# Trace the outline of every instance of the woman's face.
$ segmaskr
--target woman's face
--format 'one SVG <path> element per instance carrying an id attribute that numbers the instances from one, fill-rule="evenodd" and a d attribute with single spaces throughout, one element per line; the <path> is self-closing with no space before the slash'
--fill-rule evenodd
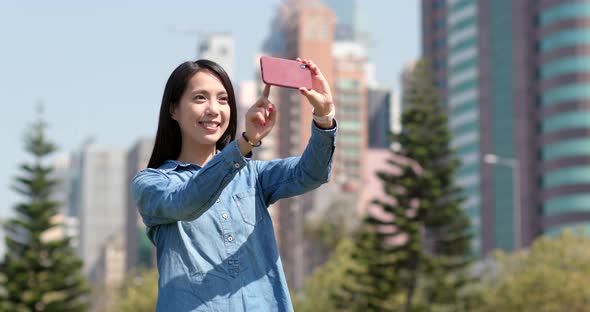
<path id="1" fill-rule="evenodd" d="M 228 95 L 220 79 L 209 70 L 201 69 L 190 79 L 178 105 L 172 105 L 171 117 L 178 122 L 181 131 L 183 144 L 211 145 L 215 145 L 228 128 L 230 116 L 230 107 Z"/>

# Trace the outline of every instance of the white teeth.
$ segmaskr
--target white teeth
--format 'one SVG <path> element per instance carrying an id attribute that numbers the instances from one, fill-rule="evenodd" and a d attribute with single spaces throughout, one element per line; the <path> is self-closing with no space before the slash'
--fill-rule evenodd
<path id="1" fill-rule="evenodd" d="M 214 122 L 202 122 L 203 125 L 207 127 L 215 128 L 219 126 L 219 124 Z"/>

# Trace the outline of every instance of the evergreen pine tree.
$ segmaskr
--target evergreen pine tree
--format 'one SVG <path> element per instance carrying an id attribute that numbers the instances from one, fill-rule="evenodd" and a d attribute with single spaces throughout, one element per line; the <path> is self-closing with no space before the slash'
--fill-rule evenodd
<path id="1" fill-rule="evenodd" d="M 21 165 L 21 172 L 15 180 L 14 189 L 24 197 L 24 201 L 16 205 L 14 218 L 5 223 L 6 240 L 6 254 L 0 268 L 3 275 L 0 284 L 0 311 L 86 311 L 88 307 L 88 297 L 89 289 L 86 281 L 81 272 L 82 262 L 75 254 L 68 237 L 51 235 L 63 225 L 55 220 L 59 212 L 59 203 L 51 199 L 53 189 L 59 181 L 52 177 L 53 167 L 45 163 L 48 156 L 57 149 L 45 136 L 45 124 L 40 116 L 25 136 L 25 149 L 32 157 L 32 161 Z"/>
<path id="2" fill-rule="evenodd" d="M 333 302 L 338 311 L 356 312 L 365 311 L 369 312 L 376 311 L 370 305 L 375 302 L 376 289 L 375 284 L 376 282 L 373 277 L 369 272 L 374 267 L 377 253 L 375 252 L 379 245 L 376 235 L 372 232 L 364 228 L 357 235 L 350 255 L 351 261 L 339 288 L 332 295 Z"/>
<path id="3" fill-rule="evenodd" d="M 420 219 L 418 200 L 420 193 L 419 183 L 422 172 L 421 167 L 415 162 L 394 153 L 387 162 L 396 170 L 378 172 L 378 176 L 383 183 L 384 191 L 390 200 L 376 200 L 375 203 L 381 206 L 382 210 L 388 217 L 379 217 L 370 215 L 365 222 L 376 230 L 381 253 L 379 256 L 381 265 L 372 278 L 381 282 L 378 288 L 380 293 L 385 294 L 381 298 L 381 306 L 388 307 L 378 311 L 414 311 L 413 298 L 415 294 L 424 252 L 422 241 L 423 231 L 423 225 Z"/>
<path id="4" fill-rule="evenodd" d="M 451 134 L 448 129 L 446 113 L 439 103 L 431 74 L 426 63 L 422 60 L 416 66 L 405 101 L 406 105 L 402 118 L 402 132 L 394 136 L 394 142 L 399 143 L 399 149 L 393 150 L 388 162 L 393 170 L 378 173 L 388 199 L 375 201 L 387 217 L 369 215 L 364 221 L 363 227 L 372 228 L 375 235 L 359 235 L 354 260 L 358 270 L 350 270 L 350 280 L 341 288 L 340 295 L 333 299 L 341 301 L 344 307 L 352 307 L 355 299 L 371 311 L 417 311 L 430 310 L 435 306 L 459 311 L 461 301 L 459 297 L 460 288 L 468 281 L 467 269 L 469 264 L 471 235 L 469 231 L 469 221 L 460 206 L 462 202 L 461 191 L 454 183 L 454 173 L 459 164 L 450 147 Z"/>
<path id="5" fill-rule="evenodd" d="M 472 236 L 469 226 L 469 220 L 461 208 L 463 200 L 460 188 L 455 184 L 454 175 L 460 164 L 451 147 L 451 134 L 448 127 L 447 114 L 439 102 L 432 74 L 426 61 L 420 61 L 416 66 L 408 94 L 404 97 L 407 105 L 402 118 L 403 131 L 398 138 L 402 148 L 402 155 L 417 162 L 422 170 L 412 193 L 420 200 L 417 218 L 424 230 L 421 238 L 423 255 L 417 260 L 422 268 L 415 272 L 422 274 L 424 302 L 452 307 L 455 311 L 460 304 L 459 295 L 461 289 L 469 280 L 467 269 L 470 265 Z"/>

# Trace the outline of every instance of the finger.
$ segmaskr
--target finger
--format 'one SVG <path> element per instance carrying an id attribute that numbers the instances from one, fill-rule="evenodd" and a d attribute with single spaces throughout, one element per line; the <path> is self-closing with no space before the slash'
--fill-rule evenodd
<path id="1" fill-rule="evenodd" d="M 252 109 L 252 113 L 255 114 L 261 113 L 264 117 L 265 113 L 266 115 L 267 109 L 268 104 L 264 104 L 261 106 L 259 106 Z"/>
<path id="2" fill-rule="evenodd" d="M 298 58 L 302 63 L 309 64 L 313 62 L 309 59 L 303 58 Z"/>
<path id="3" fill-rule="evenodd" d="M 305 64 L 311 71 L 313 75 L 317 75 L 320 73 L 319 68 L 312 60 L 306 59 L 301 59 L 301 62 Z"/>
<path id="4" fill-rule="evenodd" d="M 264 89 L 263 92 L 263 97 L 268 98 L 270 93 L 270 85 L 266 84 Z"/>
<path id="5" fill-rule="evenodd" d="M 315 99 L 315 94 L 317 94 L 317 92 L 312 89 L 310 90 L 306 89 L 308 88 L 302 87 L 300 88 L 299 89 L 300 93 L 306 97 L 310 102 L 311 103 L 313 103 L 313 101 L 311 101 Z"/>
<path id="6" fill-rule="evenodd" d="M 298 62 L 302 62 L 302 59 L 299 57 L 297 57 L 296 60 Z"/>
<path id="7" fill-rule="evenodd" d="M 267 120 L 270 125 L 274 125 L 275 121 L 276 123 L 277 115 L 277 111 L 273 104 L 270 104 L 268 108 L 268 112 L 269 112 Z"/>
<path id="8" fill-rule="evenodd" d="M 309 60 L 308 61 L 306 64 L 311 71 L 314 75 L 318 75 L 320 72 L 319 68 L 313 61 Z"/>
<path id="9" fill-rule="evenodd" d="M 310 69 L 313 75 L 317 76 L 320 75 L 320 71 L 318 66 L 312 63 L 313 64 L 307 66 L 310 68 Z"/>
<path id="10" fill-rule="evenodd" d="M 257 112 L 251 112 L 248 117 L 248 120 L 254 124 L 259 124 L 263 126 L 266 126 L 266 118 L 264 117 L 264 113 L 259 111 L 255 111 Z"/>
<path id="11" fill-rule="evenodd" d="M 260 97 L 252 107 L 255 111 L 258 111 L 258 108 L 262 107 L 266 107 L 271 103 L 267 98 L 263 97 Z"/>
<path id="12" fill-rule="evenodd" d="M 260 111 L 256 113 L 256 118 L 259 123 L 263 126 L 266 126 L 267 124 L 265 115 L 264 111 Z"/>
<path id="13" fill-rule="evenodd" d="M 266 108 L 266 109 L 269 113 L 273 113 L 271 112 L 276 111 L 276 107 L 270 102 L 268 102 Z"/>
<path id="14" fill-rule="evenodd" d="M 266 105 L 262 107 L 259 107 L 256 111 L 257 115 L 258 113 L 262 114 L 262 116 L 266 117 L 267 110 L 267 106 Z"/>

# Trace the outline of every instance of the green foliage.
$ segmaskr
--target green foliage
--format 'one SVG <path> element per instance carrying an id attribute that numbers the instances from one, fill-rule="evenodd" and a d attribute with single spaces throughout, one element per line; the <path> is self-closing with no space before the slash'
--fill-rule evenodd
<path id="1" fill-rule="evenodd" d="M 350 237 L 358 225 L 358 220 L 350 217 L 356 214 L 355 209 L 356 196 L 351 196 L 343 195 L 334 200 L 332 203 L 323 209 L 317 209 L 307 215 L 304 230 L 304 234 L 314 252 L 309 256 L 308 261 L 314 268 L 325 263 L 342 240 Z"/>
<path id="2" fill-rule="evenodd" d="M 145 271 L 137 277 L 133 277 L 129 278 L 115 295 L 115 301 L 114 306 L 110 311 L 129 312 L 145 312 L 154 311 L 156 304 L 158 293 L 158 272 L 154 268 L 153 270 Z"/>
<path id="3" fill-rule="evenodd" d="M 370 215 L 364 220 L 363 233 L 359 235 L 352 254 L 353 264 L 346 273 L 350 280 L 346 281 L 334 297 L 342 310 L 357 311 L 393 311 L 460 310 L 461 304 L 460 291 L 469 281 L 466 269 L 469 265 L 470 243 L 469 223 L 460 206 L 463 200 L 460 194 L 461 190 L 454 184 L 454 173 L 460 164 L 450 148 L 451 135 L 448 129 L 446 113 L 439 105 L 436 91 L 428 65 L 423 61 L 417 64 L 406 98 L 407 105 L 402 116 L 402 132 L 393 137 L 402 147 L 397 151 L 393 151 L 389 160 L 392 170 L 379 173 L 387 199 L 375 201 L 387 217 Z"/>
<path id="4" fill-rule="evenodd" d="M 365 225 L 355 239 L 355 244 L 351 254 L 352 263 L 346 273 L 346 278 L 340 289 L 335 293 L 334 298 L 340 310 L 338 311 L 399 311 L 403 305 L 403 299 L 400 290 L 403 280 L 395 266 L 401 259 L 399 255 L 393 254 L 383 242 L 382 237 L 373 227 Z"/>
<path id="5" fill-rule="evenodd" d="M 590 304 L 590 238 L 580 233 L 567 231 L 555 239 L 544 237 L 536 240 L 528 250 L 510 254 L 498 252 L 493 256 L 494 264 L 488 267 L 487 276 L 478 288 L 482 300 L 473 311 L 516 311 L 529 312 L 588 311 Z"/>
<path id="6" fill-rule="evenodd" d="M 338 290 L 339 285 L 341 285 L 346 277 L 346 272 L 352 263 L 350 259 L 353 246 L 352 240 L 346 238 L 341 240 L 328 261 L 322 266 L 316 269 L 311 276 L 307 279 L 302 293 L 293 298 L 294 309 L 299 312 L 332 311 L 339 311 L 332 299 L 331 295 Z"/>
<path id="7" fill-rule="evenodd" d="M 427 63 L 421 60 L 416 66 L 406 99 L 408 106 L 402 117 L 403 131 L 395 138 L 402 144 L 399 155 L 416 162 L 420 168 L 417 175 L 405 173 L 406 179 L 402 179 L 400 185 L 407 192 L 397 197 L 402 207 L 408 207 L 413 199 L 419 202 L 415 217 L 408 220 L 414 224 L 410 232 L 410 237 L 406 246 L 408 257 L 402 267 L 410 276 L 406 290 L 407 311 L 412 304 L 412 295 L 421 282 L 422 301 L 430 305 L 452 306 L 455 310 L 460 301 L 458 291 L 470 281 L 466 271 L 469 265 L 470 245 L 472 236 L 469 231 L 469 221 L 461 208 L 462 198 L 460 189 L 455 185 L 454 174 L 460 164 L 450 147 L 451 134 L 448 128 L 446 111 L 439 104 L 433 79 Z M 395 179 L 383 181 L 396 183 Z M 416 228 L 421 228 L 420 232 L 415 232 Z"/>
<path id="8" fill-rule="evenodd" d="M 86 311 L 88 307 L 88 297 L 89 289 L 86 281 L 81 272 L 82 263 L 71 248 L 69 239 L 55 234 L 63 225 L 56 220 L 60 203 L 51 200 L 52 192 L 58 181 L 52 178 L 53 168 L 44 164 L 44 160 L 56 150 L 55 145 L 47 140 L 44 133 L 45 123 L 40 119 L 32 127 L 25 137 L 25 149 L 32 157 L 32 162 L 23 164 L 19 175 L 15 180 L 14 189 L 24 197 L 24 201 L 15 206 L 16 216 L 5 224 L 7 250 L 5 258 L 0 267 L 2 274 L 0 281 L 0 311 Z"/>
<path id="9" fill-rule="evenodd" d="M 353 233 L 358 224 L 355 218 L 349 217 L 355 214 L 355 205 L 356 197 L 350 198 L 344 197 L 340 199 L 337 199 L 329 205 L 327 209 L 320 215 L 315 214 L 314 217 L 306 221 L 305 227 L 305 231 L 311 238 L 320 242 L 324 247 L 334 249 L 340 242 L 343 238 L 348 237 Z"/>

